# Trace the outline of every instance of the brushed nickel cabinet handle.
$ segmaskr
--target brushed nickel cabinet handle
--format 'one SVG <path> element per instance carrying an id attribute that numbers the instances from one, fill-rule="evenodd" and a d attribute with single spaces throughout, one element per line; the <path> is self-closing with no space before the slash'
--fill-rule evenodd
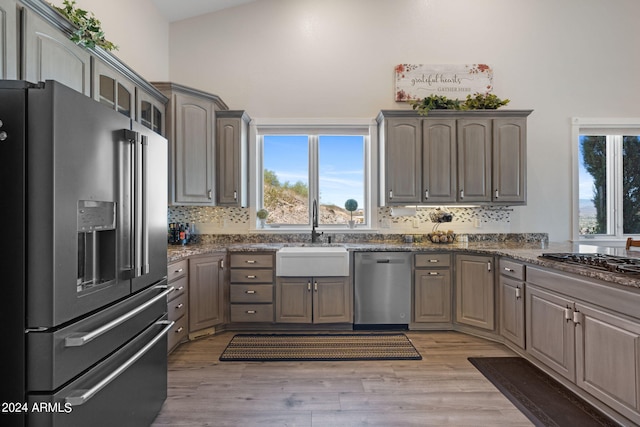
<path id="1" fill-rule="evenodd" d="M 245 262 L 248 264 L 254 264 L 258 261 L 254 260 L 246 260 Z"/>
<path id="2" fill-rule="evenodd" d="M 246 278 L 249 279 L 254 279 L 257 277 L 254 275 L 247 275 Z"/>
<path id="3" fill-rule="evenodd" d="M 247 310 L 246 313 L 249 314 L 256 314 L 256 310 Z"/>
<path id="4" fill-rule="evenodd" d="M 248 294 L 254 294 L 257 292 L 254 290 L 246 290 L 245 293 Z"/>

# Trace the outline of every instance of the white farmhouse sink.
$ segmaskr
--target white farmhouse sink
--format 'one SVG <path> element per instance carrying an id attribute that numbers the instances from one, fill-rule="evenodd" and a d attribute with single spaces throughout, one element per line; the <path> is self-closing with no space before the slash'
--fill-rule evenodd
<path id="1" fill-rule="evenodd" d="M 276 254 L 276 276 L 288 276 L 303 277 L 314 276 L 318 277 L 323 276 L 349 276 L 349 255 L 345 247 L 327 247 L 297 246 L 280 248 Z"/>

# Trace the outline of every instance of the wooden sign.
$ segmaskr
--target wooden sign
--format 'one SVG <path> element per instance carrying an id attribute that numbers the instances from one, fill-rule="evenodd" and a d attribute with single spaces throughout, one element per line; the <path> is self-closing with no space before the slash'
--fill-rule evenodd
<path id="1" fill-rule="evenodd" d="M 490 93 L 493 88 L 493 69 L 487 64 L 448 65 L 400 64 L 395 67 L 395 78 L 396 82 L 395 95 L 395 101 L 405 101 L 424 98 L 430 95 L 440 95 L 452 99 L 463 99 L 476 93 Z"/>

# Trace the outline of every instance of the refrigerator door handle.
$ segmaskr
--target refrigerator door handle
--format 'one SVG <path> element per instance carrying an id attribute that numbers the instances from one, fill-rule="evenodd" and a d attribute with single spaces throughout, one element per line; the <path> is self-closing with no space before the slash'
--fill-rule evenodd
<path id="1" fill-rule="evenodd" d="M 166 320 L 161 320 L 155 323 L 157 325 L 166 325 L 160 332 L 130 358 L 91 388 L 87 390 L 77 390 L 70 393 L 70 395 L 65 398 L 65 402 L 73 406 L 78 406 L 85 403 L 101 390 L 114 380 L 148 352 L 171 328 L 175 322 Z"/>
<path id="2" fill-rule="evenodd" d="M 65 347 L 75 347 L 82 346 L 109 331 L 140 313 L 156 302 L 166 297 L 175 289 L 173 286 L 161 285 L 156 287 L 156 289 L 167 289 L 129 312 L 128 312 L 108 323 L 90 332 L 73 334 L 65 338 Z"/>
<path id="3" fill-rule="evenodd" d="M 148 226 L 148 190 L 148 184 L 147 180 L 148 174 L 148 142 L 146 136 L 136 133 L 134 155 L 134 238 L 134 277 L 139 277 L 149 273 L 149 254 L 148 243 L 149 239 Z"/>

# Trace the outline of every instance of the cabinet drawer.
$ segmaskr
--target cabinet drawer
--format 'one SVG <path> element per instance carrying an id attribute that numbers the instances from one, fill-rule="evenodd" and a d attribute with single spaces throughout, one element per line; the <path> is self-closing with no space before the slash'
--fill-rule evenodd
<path id="1" fill-rule="evenodd" d="M 187 294 L 183 293 L 167 303 L 168 318 L 170 320 L 176 320 L 183 316 L 186 312 L 187 306 Z"/>
<path id="2" fill-rule="evenodd" d="M 188 332 L 187 325 L 187 316 L 183 316 L 182 318 L 178 319 L 169 331 L 167 336 L 168 348 L 169 353 L 179 342 L 186 340 Z"/>
<path id="3" fill-rule="evenodd" d="M 274 315 L 273 312 L 273 304 L 231 304 L 230 314 L 231 322 L 273 322 Z"/>
<path id="4" fill-rule="evenodd" d="M 269 269 L 232 269 L 230 273 L 230 279 L 231 283 L 273 283 L 273 270 Z"/>
<path id="5" fill-rule="evenodd" d="M 174 291 L 170 294 L 168 296 L 168 300 L 170 300 L 174 298 L 176 298 L 180 295 L 185 293 L 187 289 L 188 283 L 188 276 L 184 276 L 177 279 L 169 285 L 174 287 Z"/>
<path id="6" fill-rule="evenodd" d="M 501 258 L 499 262 L 499 269 L 501 274 L 507 276 L 517 279 L 521 280 L 525 280 L 525 265 L 520 263 Z"/>
<path id="7" fill-rule="evenodd" d="M 451 255 L 448 253 L 435 253 L 431 254 L 415 254 L 415 268 L 422 268 L 449 267 L 451 263 Z"/>
<path id="8" fill-rule="evenodd" d="M 181 261 L 175 262 L 168 265 L 167 273 L 167 277 L 168 283 L 170 283 L 177 278 L 186 275 L 188 271 L 188 260 L 186 259 Z"/>
<path id="9" fill-rule="evenodd" d="M 234 284 L 230 286 L 230 303 L 268 303 L 273 302 L 273 287 L 271 284 L 259 285 L 248 285 Z"/>
<path id="10" fill-rule="evenodd" d="M 273 268 L 273 255 L 269 254 L 240 253 L 239 253 L 234 253 L 230 255 L 230 268 Z"/>

